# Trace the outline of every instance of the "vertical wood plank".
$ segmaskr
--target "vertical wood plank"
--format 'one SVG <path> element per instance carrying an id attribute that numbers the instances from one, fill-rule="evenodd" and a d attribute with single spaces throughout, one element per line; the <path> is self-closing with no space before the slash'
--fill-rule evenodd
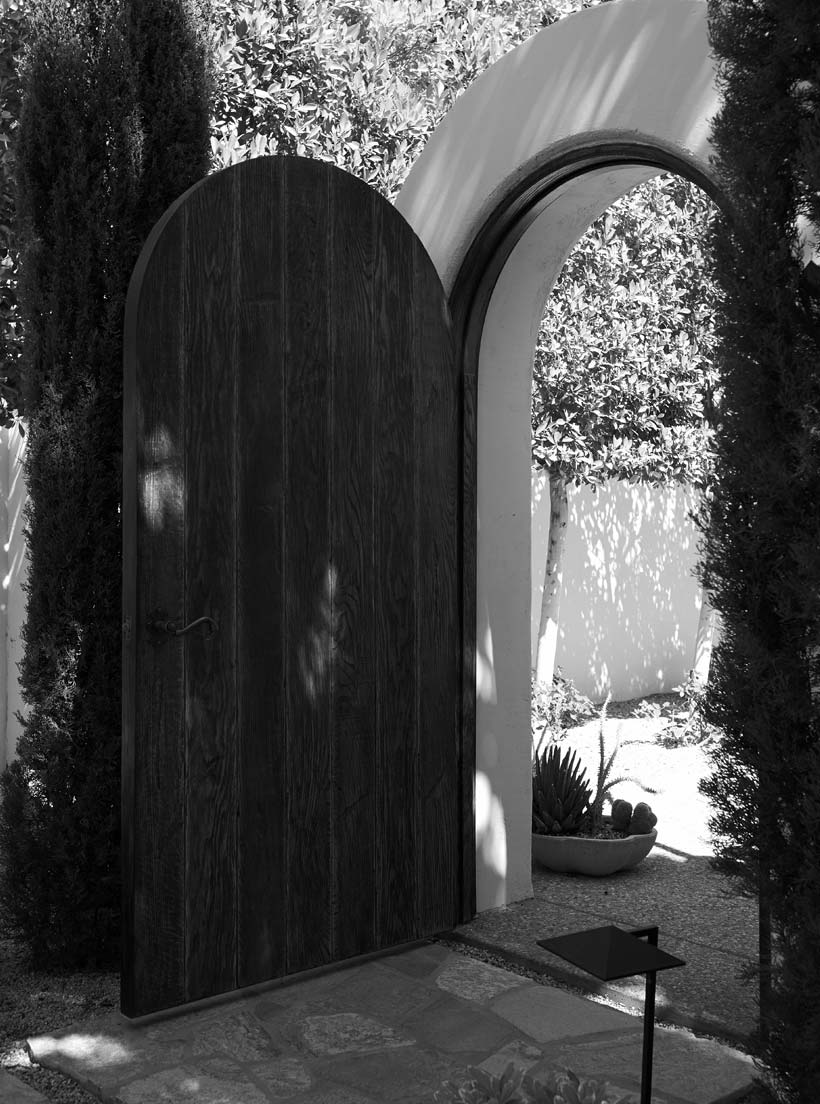
<path id="1" fill-rule="evenodd" d="M 240 177 L 240 302 L 238 314 L 238 371 L 239 385 L 236 437 L 238 475 L 237 522 L 237 655 L 239 786 L 238 857 L 238 983 L 240 987 L 283 975 L 286 970 L 286 797 L 287 793 L 284 658 L 284 581 L 282 551 L 284 535 L 284 297 L 282 160 L 265 158 L 243 164 Z"/>
<path id="2" fill-rule="evenodd" d="M 372 345 L 374 320 L 372 290 L 377 246 L 374 222 L 375 193 L 355 179 L 339 175 L 333 231 L 333 266 L 332 279 L 334 379 L 332 479 L 330 491 L 332 510 L 332 561 L 337 574 L 334 608 L 333 715 L 336 792 L 334 832 L 338 840 L 336 931 L 336 957 L 343 958 L 369 951 L 376 946 L 375 909 L 375 807 L 377 788 L 375 773 L 375 717 L 374 592 L 372 587 L 374 514 L 373 499 L 374 366 Z"/>
<path id="3" fill-rule="evenodd" d="M 184 792 L 182 652 L 146 627 L 152 616 L 174 617 L 181 611 L 184 552 L 184 448 L 185 406 L 179 365 L 182 305 L 182 247 L 184 212 L 177 212 L 167 225 L 155 251 L 138 265 L 126 320 L 123 520 L 125 649 L 123 777 L 124 881 L 129 897 L 124 908 L 122 1006 L 126 1015 L 137 1015 L 184 1000 L 185 936 L 184 877 Z"/>
<path id="4" fill-rule="evenodd" d="M 417 578 L 418 607 L 419 703 L 419 825 L 418 836 L 419 890 L 418 903 L 420 928 L 427 933 L 450 929 L 458 923 L 461 834 L 460 778 L 459 623 L 459 397 L 452 335 L 441 284 L 420 242 L 414 248 L 416 346 L 415 350 L 417 435 L 414 459 L 419 489 L 418 539 L 420 549 Z"/>
<path id="5" fill-rule="evenodd" d="M 458 647 L 474 638 L 474 473 L 474 381 L 460 397 L 443 293 L 428 257 L 396 211 L 360 182 L 323 163 L 279 156 L 232 167 L 188 193 L 145 264 L 139 314 L 129 321 L 143 360 L 131 360 L 134 402 L 126 396 L 126 424 L 144 452 L 125 452 L 126 477 L 143 495 L 138 509 L 124 497 L 124 533 L 135 530 L 135 554 L 124 548 L 124 818 L 126 860 L 124 932 L 123 1010 L 140 1014 L 433 933 L 471 914 L 474 889 L 473 767 L 470 657 Z M 156 638 L 144 628 L 148 609 L 179 622 L 208 613 L 220 624 L 215 637 Z M 129 650 L 127 622 L 136 607 L 136 645 Z M 459 473 L 459 433 L 463 432 L 466 468 Z M 459 546 L 463 516 L 471 520 Z"/>
<path id="6" fill-rule="evenodd" d="M 331 561 L 329 496 L 331 451 L 330 300 L 329 246 L 332 216 L 328 173 L 311 171 L 311 163 L 289 158 L 285 163 L 286 313 L 286 375 L 285 386 L 287 449 L 285 488 L 286 666 L 287 701 L 288 841 L 287 960 L 289 973 L 331 962 L 334 952 L 332 941 L 332 797 L 333 793 L 330 703 L 335 570 Z"/>
<path id="7" fill-rule="evenodd" d="M 169 648 L 184 649 L 187 750 L 186 821 L 186 1000 L 192 1000 L 236 987 L 236 763 L 235 511 L 236 495 L 234 454 L 236 361 L 235 215 L 236 174 L 224 174 L 188 198 L 187 267 L 185 286 L 186 351 L 186 515 L 185 618 L 189 621 L 204 615 L 214 618 L 219 628 L 209 639 L 199 629 L 170 643 Z"/>
<path id="8" fill-rule="evenodd" d="M 417 483 L 414 461 L 414 390 L 413 385 L 414 323 L 413 248 L 404 223 L 379 204 L 377 216 L 380 246 L 373 290 L 377 312 L 374 354 L 378 368 L 375 388 L 374 500 L 377 697 L 377 784 L 378 788 L 377 861 L 377 914 L 381 947 L 414 938 L 418 935 L 416 850 L 418 835 L 418 665 L 416 629 Z"/>

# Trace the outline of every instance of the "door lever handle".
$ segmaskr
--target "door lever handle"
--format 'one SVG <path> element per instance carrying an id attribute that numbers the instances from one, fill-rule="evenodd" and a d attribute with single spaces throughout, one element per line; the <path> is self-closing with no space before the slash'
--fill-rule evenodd
<path id="1" fill-rule="evenodd" d="M 205 625 L 207 630 L 205 635 L 207 639 L 213 635 L 217 627 L 214 619 L 208 616 L 201 616 L 183 627 L 178 627 L 176 622 L 168 620 L 164 621 L 160 620 L 149 621 L 148 627 L 156 631 L 176 636 L 181 636 L 188 633 L 199 625 Z"/>

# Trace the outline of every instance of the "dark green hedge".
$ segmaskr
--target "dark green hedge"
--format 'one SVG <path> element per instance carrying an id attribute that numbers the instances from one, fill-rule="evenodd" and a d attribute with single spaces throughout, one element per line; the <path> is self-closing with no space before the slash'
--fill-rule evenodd
<path id="1" fill-rule="evenodd" d="M 26 526 L 30 561 L 21 684 L 26 708 L 18 758 L 1 777 L 0 838 L 4 870 L 0 886 L 0 907 L 6 924 L 27 942 L 36 961 L 77 965 L 118 960 L 120 889 L 121 572 L 122 324 L 127 285 L 143 239 L 170 202 L 208 171 L 210 71 L 197 8 L 183 0 L 53 0 L 35 4 L 22 79 L 22 110 L 16 150 L 16 235 L 21 247 L 20 304 L 24 331 L 22 380 L 28 421 Z"/>
<path id="2" fill-rule="evenodd" d="M 722 300 L 718 316 L 718 359 L 723 385 L 714 496 L 699 518 L 704 537 L 700 576 L 723 620 L 723 636 L 713 655 L 705 707 L 707 719 L 721 727 L 724 735 L 702 789 L 715 809 L 712 826 L 721 838 L 714 865 L 737 878 L 740 891 L 761 896 L 763 921 L 771 923 L 773 965 L 769 968 L 764 937 L 760 964 L 761 1028 L 755 1043 L 787 1101 L 813 1100 L 820 1075 L 820 722 L 820 297 L 812 266 L 795 229 L 799 218 L 820 231 L 820 28 L 816 0 L 709 0 L 710 37 L 719 65 L 724 103 L 714 125 L 718 172 L 728 207 L 716 224 L 711 249 Z"/>

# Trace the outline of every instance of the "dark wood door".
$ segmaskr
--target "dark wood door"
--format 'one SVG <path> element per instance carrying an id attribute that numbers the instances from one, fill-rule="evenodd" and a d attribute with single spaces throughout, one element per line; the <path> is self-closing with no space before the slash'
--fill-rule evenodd
<path id="1" fill-rule="evenodd" d="M 472 864 L 471 794 L 462 793 L 459 464 L 461 421 L 459 372 L 445 297 L 430 259 L 404 219 L 370 187 L 328 164 L 299 158 L 258 158 L 213 175 L 186 193 L 156 225 L 132 276 L 126 312 L 124 441 L 123 1012 L 132 1017 L 446 931 L 464 918 L 465 861 Z M 179 636 L 171 633 L 202 617 L 211 618 Z"/>

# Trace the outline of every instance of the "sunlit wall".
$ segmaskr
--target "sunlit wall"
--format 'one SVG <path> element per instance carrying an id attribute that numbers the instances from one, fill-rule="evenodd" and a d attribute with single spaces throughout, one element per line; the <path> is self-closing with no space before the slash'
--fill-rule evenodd
<path id="1" fill-rule="evenodd" d="M 698 531 L 689 516 L 697 501 L 693 490 L 675 484 L 665 489 L 613 481 L 595 491 L 586 487 L 570 488 L 556 664 L 581 692 L 598 702 L 610 691 L 615 702 L 671 691 L 683 683 L 694 662 L 701 594 L 692 572 L 697 558 Z M 531 619 L 532 663 L 535 659 L 549 525 L 549 488 L 545 474 L 534 470 L 532 478 L 532 596 Z"/>

